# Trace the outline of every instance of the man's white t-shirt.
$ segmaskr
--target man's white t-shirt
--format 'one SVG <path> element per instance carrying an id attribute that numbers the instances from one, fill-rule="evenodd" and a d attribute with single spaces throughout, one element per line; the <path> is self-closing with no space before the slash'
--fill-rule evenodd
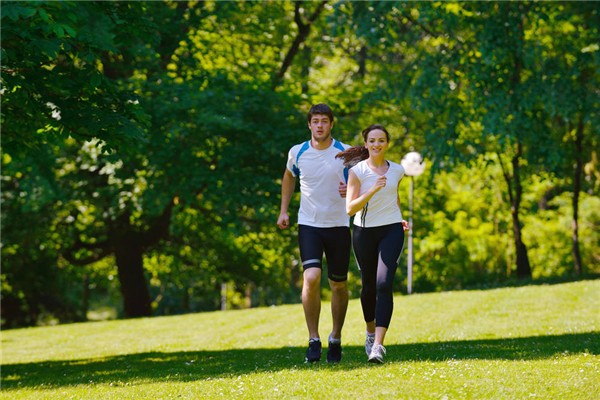
<path id="1" fill-rule="evenodd" d="M 399 164 L 388 161 L 389 166 L 388 170 L 385 174 L 386 178 L 386 186 L 380 189 L 369 201 L 362 209 L 357 212 L 354 218 L 354 225 L 362 227 L 373 227 L 402 222 L 402 218 L 401 211 L 398 205 L 398 184 L 405 172 L 403 167 Z M 356 174 L 360 182 L 360 191 L 359 196 L 368 191 L 375 183 L 380 176 L 369 167 L 366 160 L 363 160 L 350 169 Z"/>
<path id="2" fill-rule="evenodd" d="M 288 153 L 287 169 L 296 177 L 300 177 L 300 185 L 301 197 L 298 215 L 298 224 L 316 227 L 332 227 L 349 226 L 349 217 L 346 211 L 345 198 L 341 197 L 338 190 L 340 182 L 347 183 L 347 172 L 343 164 L 343 160 L 334 158 L 338 153 L 351 147 L 334 139 L 328 149 L 320 150 L 313 148 L 309 141 L 293 146 Z"/>

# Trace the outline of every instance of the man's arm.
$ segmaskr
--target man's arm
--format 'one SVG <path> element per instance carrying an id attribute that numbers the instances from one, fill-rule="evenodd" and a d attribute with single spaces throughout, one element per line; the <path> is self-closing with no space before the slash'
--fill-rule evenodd
<path id="1" fill-rule="evenodd" d="M 280 229 L 284 229 L 288 228 L 290 224 L 289 220 L 288 209 L 292 196 L 294 192 L 296 179 L 288 169 L 286 169 L 283 175 L 281 187 L 281 201 L 280 214 L 277 223 Z"/>

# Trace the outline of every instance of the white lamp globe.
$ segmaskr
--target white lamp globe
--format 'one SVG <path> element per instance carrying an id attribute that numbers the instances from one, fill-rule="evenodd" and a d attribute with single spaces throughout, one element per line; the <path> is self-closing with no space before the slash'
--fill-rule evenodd
<path id="1" fill-rule="evenodd" d="M 424 171 L 425 167 L 425 163 L 421 155 L 417 152 L 408 152 L 401 161 L 401 164 L 405 170 L 405 174 L 409 176 L 416 176 L 421 175 Z"/>

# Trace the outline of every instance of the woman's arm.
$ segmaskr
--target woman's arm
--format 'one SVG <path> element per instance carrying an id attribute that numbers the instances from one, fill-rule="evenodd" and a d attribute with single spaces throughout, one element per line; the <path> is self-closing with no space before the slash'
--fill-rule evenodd
<path id="1" fill-rule="evenodd" d="M 403 230 L 406 231 L 410 230 L 410 227 L 409 222 L 403 219 L 402 222 Z M 400 196 L 399 189 L 400 181 L 398 182 L 397 195 L 397 201 L 398 207 L 401 211 L 400 202 Z"/>
<path id="2" fill-rule="evenodd" d="M 350 169 L 348 181 L 346 200 L 346 207 L 347 213 L 351 216 L 355 215 L 360 209 L 362 209 L 373 196 L 377 192 L 386 185 L 386 176 L 380 176 L 372 187 L 365 193 L 359 196 L 361 186 L 360 181 L 354 172 Z"/>

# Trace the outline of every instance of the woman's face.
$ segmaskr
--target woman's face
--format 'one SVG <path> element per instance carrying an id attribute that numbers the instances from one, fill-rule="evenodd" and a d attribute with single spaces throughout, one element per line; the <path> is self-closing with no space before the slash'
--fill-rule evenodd
<path id="1" fill-rule="evenodd" d="M 367 139 L 365 143 L 365 147 L 367 147 L 370 156 L 375 156 L 384 154 L 387 149 L 389 144 L 386 133 L 379 129 L 374 129 L 367 134 Z"/>

